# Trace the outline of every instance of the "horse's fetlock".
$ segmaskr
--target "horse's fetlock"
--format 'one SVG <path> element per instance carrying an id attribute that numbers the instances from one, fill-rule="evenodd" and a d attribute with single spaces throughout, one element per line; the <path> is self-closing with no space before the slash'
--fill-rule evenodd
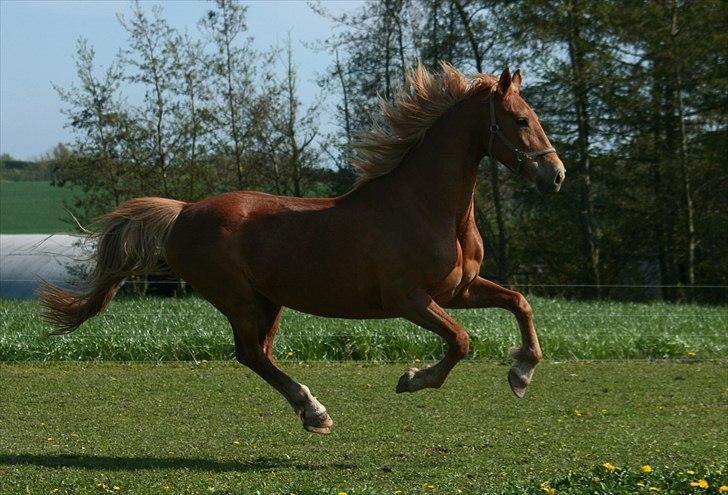
<path id="1" fill-rule="evenodd" d="M 463 332 L 463 333 L 458 335 L 456 338 L 454 349 L 458 356 L 458 357 L 462 358 L 466 356 L 469 352 L 469 345 L 470 339 L 468 333 Z"/>

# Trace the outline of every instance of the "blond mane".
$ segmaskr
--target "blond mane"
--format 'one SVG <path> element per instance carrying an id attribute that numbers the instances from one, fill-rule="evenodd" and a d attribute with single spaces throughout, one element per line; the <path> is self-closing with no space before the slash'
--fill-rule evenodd
<path id="1" fill-rule="evenodd" d="M 353 145 L 353 164 L 360 172 L 354 188 L 386 174 L 398 167 L 408 152 L 421 141 L 426 131 L 452 106 L 475 93 L 484 89 L 492 90 L 499 79 L 495 76 L 480 74 L 468 77 L 449 64 L 441 61 L 441 71 L 433 75 L 421 64 L 407 73 L 405 83 L 392 102 L 379 97 L 381 115 L 375 117 L 371 130 L 361 135 Z"/>

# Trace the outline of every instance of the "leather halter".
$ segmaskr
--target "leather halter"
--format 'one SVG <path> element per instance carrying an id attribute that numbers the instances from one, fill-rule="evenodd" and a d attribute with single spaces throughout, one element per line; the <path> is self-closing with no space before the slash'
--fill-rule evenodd
<path id="1" fill-rule="evenodd" d="M 494 137 L 498 136 L 505 146 L 509 149 L 516 155 L 517 163 L 517 168 L 515 169 L 509 164 L 504 163 L 502 164 L 514 173 L 521 175 L 523 167 L 526 163 L 532 163 L 537 169 L 538 165 L 534 158 L 551 153 L 556 153 L 555 148 L 550 147 L 535 151 L 529 152 L 524 151 L 515 146 L 505 135 L 502 131 L 496 119 L 495 104 L 495 91 L 490 96 L 490 118 L 489 137 L 487 155 L 494 159 L 492 155 L 492 146 L 494 141 Z"/>

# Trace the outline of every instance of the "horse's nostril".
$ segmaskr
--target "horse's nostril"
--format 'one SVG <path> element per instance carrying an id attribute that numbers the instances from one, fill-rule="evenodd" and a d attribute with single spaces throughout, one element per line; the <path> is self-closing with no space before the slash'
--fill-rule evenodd
<path id="1" fill-rule="evenodd" d="M 565 175 L 564 171 L 558 171 L 554 179 L 554 185 L 559 186 L 560 186 L 563 181 L 565 177 Z"/>

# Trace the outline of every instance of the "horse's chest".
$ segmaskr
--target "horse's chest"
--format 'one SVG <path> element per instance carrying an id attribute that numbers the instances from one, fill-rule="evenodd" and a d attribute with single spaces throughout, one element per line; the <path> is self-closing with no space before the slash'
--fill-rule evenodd
<path id="1" fill-rule="evenodd" d="M 446 275 L 435 283 L 430 289 L 429 293 L 438 304 L 442 304 L 447 302 L 460 292 L 462 288 L 469 284 L 478 273 L 482 255 L 479 258 L 477 252 L 473 252 L 467 242 L 465 244 L 459 238 L 456 243 L 456 260 L 454 265 Z"/>

